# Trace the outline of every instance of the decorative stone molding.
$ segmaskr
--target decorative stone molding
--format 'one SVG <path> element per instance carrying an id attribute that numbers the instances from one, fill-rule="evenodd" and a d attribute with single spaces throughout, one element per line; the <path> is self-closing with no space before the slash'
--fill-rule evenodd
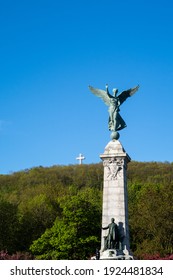
<path id="1" fill-rule="evenodd" d="M 116 179 L 120 176 L 121 178 L 121 172 L 119 172 L 123 169 L 124 159 L 118 158 L 107 158 L 109 159 L 104 159 L 104 160 L 103 164 L 106 169 L 105 170 L 105 175 L 107 179 L 114 180 L 118 180 Z"/>

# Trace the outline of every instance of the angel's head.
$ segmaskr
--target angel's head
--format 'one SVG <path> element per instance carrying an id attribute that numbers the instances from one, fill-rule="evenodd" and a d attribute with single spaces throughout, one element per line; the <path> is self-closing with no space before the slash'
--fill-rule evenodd
<path id="1" fill-rule="evenodd" d="M 113 95 L 115 98 L 118 92 L 118 89 L 114 88 L 113 91 Z"/>

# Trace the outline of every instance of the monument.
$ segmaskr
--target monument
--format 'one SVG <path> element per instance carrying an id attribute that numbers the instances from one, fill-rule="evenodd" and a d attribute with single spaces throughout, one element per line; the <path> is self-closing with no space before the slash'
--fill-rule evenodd
<path id="1" fill-rule="evenodd" d="M 106 90 L 102 90 L 89 86 L 91 92 L 102 99 L 107 106 L 109 106 L 108 113 L 109 111 L 108 127 L 111 132 L 111 140 L 105 148 L 104 153 L 99 156 L 103 160 L 104 172 L 103 195 L 102 214 L 102 229 L 101 240 L 100 259 L 123 259 L 121 260 L 130 259 L 134 259 L 130 251 L 129 233 L 128 216 L 128 207 L 127 184 L 127 165 L 130 160 L 129 154 L 127 154 L 119 140 L 118 140 L 120 136 L 118 131 L 126 127 L 126 124 L 120 114 L 120 107 L 125 100 L 133 95 L 139 88 L 138 86 L 124 91 L 117 96 L 118 90 L 113 88 L 113 97 L 109 92 L 107 84 L 106 86 Z"/>
<path id="2" fill-rule="evenodd" d="M 83 161 L 84 159 L 85 161 L 85 157 L 80 153 L 78 157 L 76 157 L 76 161 L 77 159 L 79 161 L 79 165 L 81 165 Z"/>

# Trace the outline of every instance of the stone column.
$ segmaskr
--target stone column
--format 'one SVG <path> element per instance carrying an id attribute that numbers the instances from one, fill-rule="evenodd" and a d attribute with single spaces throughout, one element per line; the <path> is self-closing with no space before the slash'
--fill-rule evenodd
<path id="1" fill-rule="evenodd" d="M 121 236 L 123 236 L 122 243 L 122 248 L 121 252 L 126 255 L 129 255 L 130 246 L 129 241 L 128 211 L 127 183 L 127 164 L 130 160 L 130 158 L 118 140 L 111 140 L 105 148 L 104 153 L 100 155 L 101 160 L 102 158 L 104 169 L 104 178 L 103 193 L 102 216 L 102 227 L 106 227 L 111 223 L 111 219 L 114 218 L 115 222 L 118 226 Z M 102 230 L 101 245 L 101 252 L 105 251 L 104 250 L 104 237 L 107 236 L 107 230 Z"/>

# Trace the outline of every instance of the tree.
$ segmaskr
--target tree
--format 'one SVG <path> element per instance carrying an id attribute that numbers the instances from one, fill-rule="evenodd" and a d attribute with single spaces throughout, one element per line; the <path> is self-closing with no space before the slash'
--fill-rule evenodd
<path id="1" fill-rule="evenodd" d="M 52 226 L 55 219 L 58 213 L 56 213 L 54 208 L 45 194 L 40 194 L 38 195 L 37 195 L 32 198 L 28 199 L 28 201 L 24 200 L 18 207 L 18 213 L 20 224 L 20 231 L 21 235 L 20 240 L 20 244 L 18 249 L 21 251 L 27 251 L 33 240 L 36 240 L 42 234 L 43 234 L 46 229 Z"/>
<path id="2" fill-rule="evenodd" d="M 149 185 L 143 185 L 140 190 L 136 191 L 136 196 L 133 196 L 133 204 L 131 205 L 132 201 L 130 201 L 129 214 L 129 220 L 131 232 L 132 242 L 132 249 L 134 252 L 134 254 L 140 258 L 144 255 L 148 254 L 153 255 L 159 253 L 162 255 L 172 254 L 173 234 L 172 230 L 173 226 L 173 198 L 172 194 L 173 190 L 173 186 L 159 186 L 151 184 Z M 128 193 L 130 193 L 130 200 L 132 197 L 132 190 Z"/>
<path id="3" fill-rule="evenodd" d="M 82 248 L 84 248 L 84 257 L 95 251 L 96 244 L 100 239 L 100 235 L 102 203 L 103 165 L 99 164 L 90 164 L 62 166 L 53 166 L 48 168 L 36 167 L 7 175 L 0 175 L 0 250 L 7 250 L 11 253 L 15 253 L 15 251 L 27 251 L 34 240 L 41 238 L 38 255 L 42 258 L 44 253 L 48 254 L 45 258 L 68 258 L 72 255 L 75 258 L 82 258 Z M 143 254 L 147 256 L 154 254 L 167 255 L 172 254 L 173 234 L 173 163 L 149 162 L 135 162 L 133 161 L 128 164 L 128 185 L 129 219 L 131 241 L 130 242 L 132 251 L 141 259 Z M 56 249 L 53 244 L 55 240 L 61 240 L 61 248 L 56 243 Z M 68 245 L 68 250 L 61 249 Z M 44 233 L 46 241 L 42 242 Z M 45 243 L 46 247 L 42 248 Z M 80 221 L 84 221 L 83 225 Z"/>
<path id="4" fill-rule="evenodd" d="M 98 203 L 94 203 L 94 198 L 98 198 L 98 194 L 95 190 L 89 189 L 90 190 L 81 191 L 74 195 L 70 195 L 65 197 L 61 199 L 60 204 L 62 208 L 62 219 L 57 218 L 52 228 L 45 231 L 45 232 L 38 240 L 34 241 L 30 248 L 31 252 L 39 259 L 86 259 L 94 253 L 96 248 L 100 243 L 101 214 Z"/>
<path id="5" fill-rule="evenodd" d="M 19 231 L 19 224 L 17 214 L 17 206 L 5 201 L 1 199 L 0 200 L 0 251 L 5 250 L 6 250 L 10 253 L 16 251 L 18 245 Z"/>

